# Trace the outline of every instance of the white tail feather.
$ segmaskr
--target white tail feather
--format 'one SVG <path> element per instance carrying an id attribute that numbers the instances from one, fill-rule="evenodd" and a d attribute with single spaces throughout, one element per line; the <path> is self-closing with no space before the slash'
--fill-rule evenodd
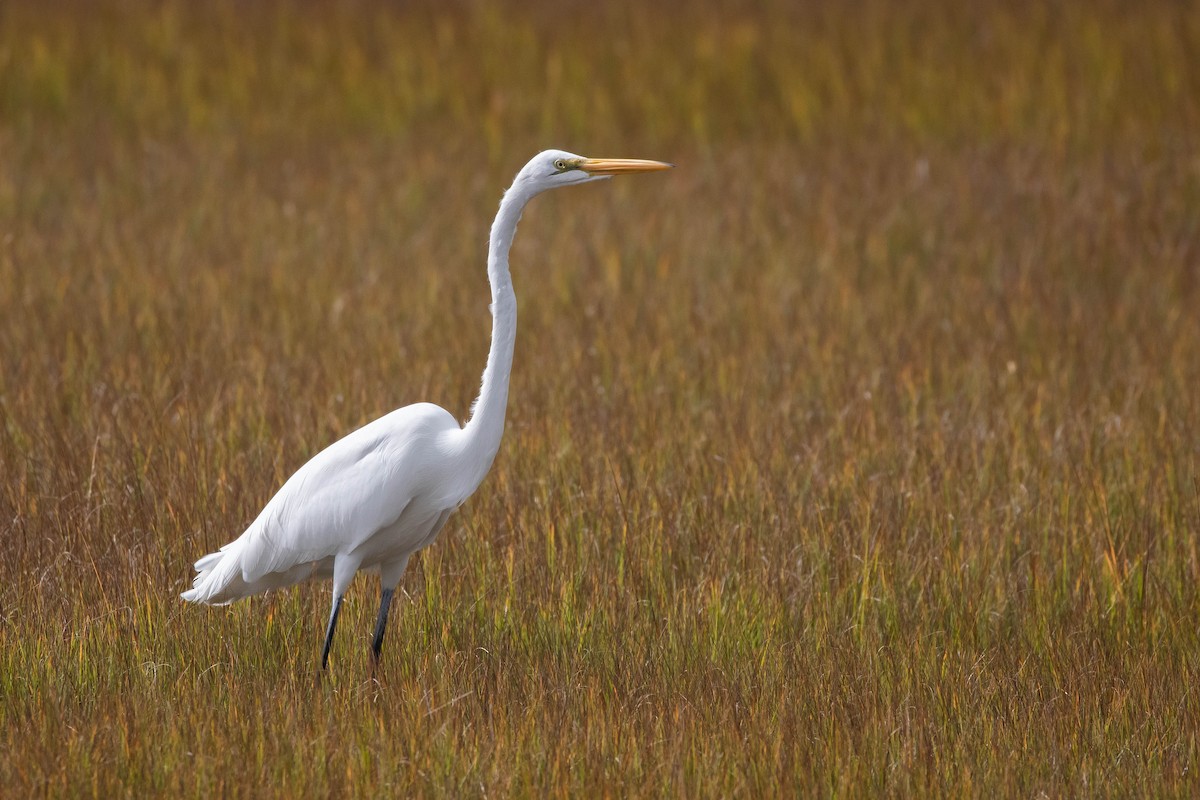
<path id="1" fill-rule="evenodd" d="M 226 545 L 220 551 L 208 554 L 197 561 L 194 566 L 197 572 L 192 589 L 181 594 L 185 601 L 215 605 L 225 605 L 246 595 L 242 572 L 240 539 Z"/>

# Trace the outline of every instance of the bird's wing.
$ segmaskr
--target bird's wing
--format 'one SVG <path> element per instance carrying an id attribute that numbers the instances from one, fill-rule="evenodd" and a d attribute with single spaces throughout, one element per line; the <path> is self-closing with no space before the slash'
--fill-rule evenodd
<path id="1" fill-rule="evenodd" d="M 321 452 L 298 470 L 271 500 L 243 536 L 246 541 L 241 560 L 244 579 L 250 583 L 268 574 L 354 550 L 378 531 L 394 523 L 429 476 L 428 464 L 439 433 L 449 428 L 459 428 L 450 415 L 436 406 L 421 404 L 400 409 L 348 435 Z"/>

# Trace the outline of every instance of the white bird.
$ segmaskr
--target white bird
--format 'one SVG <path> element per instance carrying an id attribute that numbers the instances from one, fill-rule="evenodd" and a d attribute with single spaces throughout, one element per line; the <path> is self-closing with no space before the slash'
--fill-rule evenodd
<path id="1" fill-rule="evenodd" d="M 516 328 L 516 303 L 507 258 L 523 210 L 532 197 L 548 189 L 590 182 L 618 174 L 670 169 L 666 162 L 631 159 L 592 159 L 557 150 L 546 150 L 527 162 L 504 195 L 491 229 L 488 256 L 493 322 L 490 349 L 479 396 L 464 427 L 448 411 L 427 402 L 402 407 L 356 430 L 317 454 L 289 479 L 240 537 L 196 562 L 193 588 L 181 595 L 187 601 L 219 605 L 314 578 L 333 578 L 333 601 L 321 655 L 321 669 L 325 669 L 344 593 L 358 570 L 377 571 L 381 579 L 381 599 L 372 646 L 372 664 L 378 661 L 392 597 L 412 554 L 432 543 L 453 511 L 472 495 L 491 467 L 503 434 Z"/>

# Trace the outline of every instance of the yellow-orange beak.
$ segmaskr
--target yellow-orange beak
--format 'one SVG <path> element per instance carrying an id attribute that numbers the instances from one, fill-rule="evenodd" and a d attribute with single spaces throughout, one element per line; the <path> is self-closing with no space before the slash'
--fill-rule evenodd
<path id="1" fill-rule="evenodd" d="M 589 158 L 584 160 L 579 165 L 579 169 L 591 175 L 612 175 L 658 171 L 673 168 L 673 164 L 658 161 L 637 159 L 595 159 Z"/>

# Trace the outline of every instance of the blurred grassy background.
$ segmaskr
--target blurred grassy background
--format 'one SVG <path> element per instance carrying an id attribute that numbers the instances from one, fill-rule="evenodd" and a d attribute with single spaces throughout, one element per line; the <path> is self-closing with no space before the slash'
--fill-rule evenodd
<path id="1" fill-rule="evenodd" d="M 1190 4 L 807 3 L 585 4 L 176 3 L 3 3 L 0 17 L 0 782 L 17 796 L 457 795 L 1193 795 L 1197 793 L 1200 428 L 1200 158 L 1200 16 Z M 491 476 L 407 575 L 377 683 L 368 680 L 367 648 L 377 588 L 364 578 L 351 590 L 327 683 L 313 681 L 329 588 L 317 585 L 219 610 L 183 606 L 191 560 L 238 534 L 290 472 L 335 438 L 398 405 L 429 399 L 465 417 L 488 349 L 485 235 L 502 187 L 533 152 L 551 145 L 587 154 L 672 159 L 677 171 L 540 197 L 528 212 L 512 256 L 521 317 L 506 439 Z"/>

